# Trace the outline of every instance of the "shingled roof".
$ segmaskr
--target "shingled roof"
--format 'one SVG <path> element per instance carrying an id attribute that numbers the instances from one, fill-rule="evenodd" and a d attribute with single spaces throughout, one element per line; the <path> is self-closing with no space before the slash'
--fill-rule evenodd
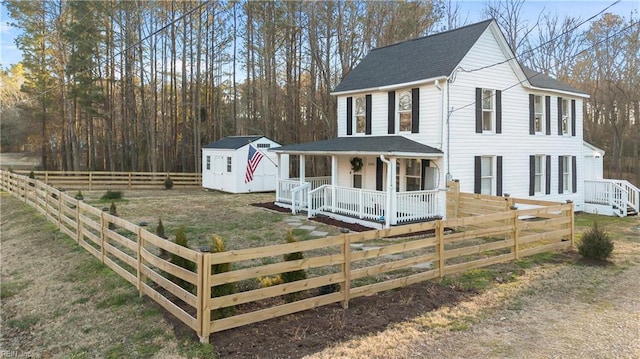
<path id="1" fill-rule="evenodd" d="M 237 149 L 242 147 L 265 136 L 254 135 L 256 136 L 232 136 L 226 137 L 214 142 L 207 144 L 201 148 L 216 149 Z"/>
<path id="2" fill-rule="evenodd" d="M 269 151 L 288 153 L 330 153 L 351 152 L 377 154 L 397 154 L 401 153 L 422 154 L 429 154 L 438 155 L 443 153 L 441 150 L 419 143 L 402 136 L 353 136 L 351 137 L 340 137 L 322 141 L 299 144 L 284 145 L 284 146 L 272 149 Z"/>
<path id="3" fill-rule="evenodd" d="M 444 76 L 449 76 L 493 20 L 486 20 L 481 22 L 456 29 L 402 42 L 371 50 L 353 70 L 347 74 L 333 92 L 342 92 L 365 89 L 424 80 Z"/>
<path id="4" fill-rule="evenodd" d="M 574 88 L 562 82 L 523 66 L 521 66 L 530 84 L 535 87 L 541 88 L 558 90 L 576 93 L 587 94 L 587 92 Z"/>

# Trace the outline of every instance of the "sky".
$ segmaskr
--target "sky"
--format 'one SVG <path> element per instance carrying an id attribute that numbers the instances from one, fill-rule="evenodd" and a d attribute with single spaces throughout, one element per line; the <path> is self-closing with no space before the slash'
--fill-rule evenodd
<path id="1" fill-rule="evenodd" d="M 558 0 L 554 1 L 532 0 L 526 0 L 523 9 L 523 15 L 530 18 L 532 21 L 536 19 L 539 13 L 543 10 L 558 14 L 561 18 L 565 15 L 570 15 L 584 19 L 591 17 L 616 1 L 614 0 L 603 1 L 601 0 Z M 8 68 L 21 60 L 21 53 L 17 48 L 15 44 L 15 38 L 21 33 L 10 25 L 11 20 L 4 5 L 0 2 L 0 68 Z M 459 0 L 462 19 L 466 18 L 468 23 L 472 23 L 484 20 L 481 12 L 485 4 L 486 0 Z M 606 11 L 629 18 L 631 12 L 635 12 L 634 16 L 637 20 L 640 16 L 640 0 L 623 0 Z"/>

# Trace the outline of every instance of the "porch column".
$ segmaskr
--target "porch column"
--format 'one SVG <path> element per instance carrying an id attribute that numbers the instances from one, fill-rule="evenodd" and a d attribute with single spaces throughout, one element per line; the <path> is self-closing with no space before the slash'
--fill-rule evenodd
<path id="1" fill-rule="evenodd" d="M 299 166 L 300 164 L 299 170 L 299 174 L 300 184 L 303 184 L 305 181 L 305 160 L 306 162 L 305 155 L 300 154 L 302 155 L 299 155 Z"/>
<path id="2" fill-rule="evenodd" d="M 333 213 L 336 206 L 336 189 L 338 178 L 338 160 L 336 155 L 332 155 L 331 158 L 331 194 L 332 192 L 331 199 L 331 210 Z"/>
<path id="3" fill-rule="evenodd" d="M 396 213 L 397 204 L 396 206 L 397 199 L 396 184 L 396 157 L 390 157 L 389 160 L 390 162 L 388 170 L 388 186 L 389 190 L 388 197 L 388 204 L 389 224 L 393 225 L 397 224 Z"/>

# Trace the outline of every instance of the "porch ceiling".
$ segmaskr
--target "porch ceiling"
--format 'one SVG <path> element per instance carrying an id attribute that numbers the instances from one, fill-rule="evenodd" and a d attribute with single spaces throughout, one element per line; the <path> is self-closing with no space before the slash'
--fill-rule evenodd
<path id="1" fill-rule="evenodd" d="M 394 156 L 398 157 L 402 156 L 423 157 L 442 157 L 444 153 L 440 150 L 414 141 L 402 136 L 351 136 L 349 137 L 340 137 L 327 140 L 307 143 L 286 145 L 268 150 L 276 153 L 295 154 L 324 155 L 344 154 L 347 155 L 376 155 Z"/>

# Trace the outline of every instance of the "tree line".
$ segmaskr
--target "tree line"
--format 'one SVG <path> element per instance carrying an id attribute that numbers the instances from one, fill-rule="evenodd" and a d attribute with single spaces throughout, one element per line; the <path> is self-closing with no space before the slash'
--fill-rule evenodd
<path id="1" fill-rule="evenodd" d="M 200 146 L 228 135 L 262 134 L 284 144 L 328 139 L 336 136 L 336 100 L 329 92 L 373 48 L 469 24 L 458 3 L 447 0 L 419 1 L 123 1 L 4 1 L 14 25 L 23 31 L 17 42 L 24 55 L 21 64 L 1 71 L 2 149 L 7 150 L 26 143 L 42 154 L 42 169 L 133 171 L 200 171 Z M 610 168 L 620 173 L 631 172 L 640 179 L 637 160 L 640 155 L 640 126 L 633 116 L 639 112 L 639 27 L 634 13 L 627 17 L 604 13 L 588 22 L 586 30 L 573 29 L 585 20 L 542 12 L 536 20 L 525 20 L 522 10 L 525 0 L 485 2 L 484 17 L 495 17 L 521 63 L 591 93 L 586 108 L 585 139 L 607 150 Z M 625 167 L 624 157 L 632 158 L 631 164 Z M 321 162 L 307 165 L 321 167 L 327 164 Z"/>

